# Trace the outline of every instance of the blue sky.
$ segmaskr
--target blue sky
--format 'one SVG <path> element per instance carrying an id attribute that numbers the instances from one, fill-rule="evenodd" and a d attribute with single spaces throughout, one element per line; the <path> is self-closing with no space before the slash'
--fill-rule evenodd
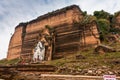
<path id="1" fill-rule="evenodd" d="M 14 33 L 14 29 L 16 25 L 17 25 L 21 22 L 26 22 L 31 20 L 41 15 L 52 11 L 58 9 L 74 4 L 79 5 L 79 8 L 80 6 L 81 10 L 86 11 L 90 14 L 91 14 L 96 10 L 102 10 L 102 9 L 108 12 L 113 14 L 115 12 L 120 11 L 120 0 L 0 0 L 0 59 L 4 58 L 6 57 L 8 48 L 9 42 L 11 35 L 12 34 Z"/>

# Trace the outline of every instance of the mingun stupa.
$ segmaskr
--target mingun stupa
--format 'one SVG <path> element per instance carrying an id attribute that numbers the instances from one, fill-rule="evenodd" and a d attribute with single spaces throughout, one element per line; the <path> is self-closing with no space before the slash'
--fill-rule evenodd
<path id="1" fill-rule="evenodd" d="M 83 17 L 83 13 L 80 8 L 76 5 L 72 5 L 61 9 L 55 10 L 57 11 L 50 12 L 39 17 L 35 19 L 25 23 L 21 23 L 15 27 L 15 31 L 10 40 L 9 45 L 7 56 L 8 61 L 9 60 L 17 58 L 20 58 L 24 60 L 32 60 L 34 54 L 35 48 L 38 44 L 39 42 L 44 43 L 45 51 L 44 56 L 44 60 L 49 60 L 61 58 L 67 55 L 67 54 L 71 54 L 83 49 L 83 48 L 95 46 L 95 45 L 99 44 L 100 41 L 99 40 L 98 28 L 96 22 L 94 21 L 85 26 L 79 25 L 79 24 Z"/>

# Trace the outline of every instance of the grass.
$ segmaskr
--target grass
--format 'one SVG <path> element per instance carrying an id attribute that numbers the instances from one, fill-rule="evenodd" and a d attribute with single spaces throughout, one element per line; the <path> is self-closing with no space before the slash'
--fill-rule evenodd
<path id="1" fill-rule="evenodd" d="M 53 65 L 59 67 L 65 67 L 69 69 L 72 69 L 70 68 L 77 70 L 82 69 L 86 69 L 95 68 L 99 69 L 99 67 L 106 66 L 110 68 L 112 70 L 120 70 L 120 52 L 114 52 L 102 54 L 95 54 L 94 52 L 94 48 L 91 48 L 85 51 L 80 51 L 76 53 L 70 54 L 66 56 L 63 58 L 50 61 L 45 62 L 45 64 Z M 4 65 L 17 64 L 19 61 L 18 57 L 17 59 L 9 60 L 9 61 L 5 59 L 1 60 L 0 61 L 0 65 Z M 79 55 L 80 55 L 84 57 L 84 59 L 81 58 L 77 59 L 76 56 Z M 114 43 L 113 47 L 118 46 L 116 47 L 120 47 L 120 45 L 118 44 L 115 45 Z"/>
<path id="2" fill-rule="evenodd" d="M 120 65 L 120 52 L 110 52 L 110 53 L 108 52 L 104 54 L 95 54 L 94 52 L 94 48 L 89 48 L 88 50 L 84 51 L 80 51 L 76 53 L 70 54 L 72 55 L 67 55 L 67 57 L 63 57 L 65 58 L 49 61 L 46 63 L 49 64 L 59 67 L 63 67 L 74 68 L 82 69 L 91 68 L 97 67 L 96 68 L 103 66 L 107 66 L 111 68 L 112 69 L 120 69 L 119 67 Z M 118 49 L 119 51 L 120 47 L 120 43 L 114 43 L 109 46 L 113 47 L 114 49 Z M 82 56 L 86 58 L 84 59 L 76 59 L 77 54 L 78 55 L 82 55 Z"/>
<path id="3" fill-rule="evenodd" d="M 90 67 L 91 65 L 91 67 L 95 65 L 99 66 L 106 65 L 112 66 L 110 65 L 115 66 L 111 64 L 112 62 L 116 60 L 120 60 L 120 52 L 114 52 L 102 54 L 94 54 L 94 49 L 90 49 L 86 51 L 80 51 L 76 53 L 74 53 L 70 55 L 69 55 L 66 57 L 59 59 L 46 62 L 46 64 L 48 64 L 56 66 L 65 66 L 66 65 L 73 66 L 75 62 L 76 63 L 81 65 L 83 65 L 79 67 L 83 68 Z M 3 65 L 16 64 L 20 61 L 19 60 L 17 57 L 16 59 L 10 60 L 5 59 L 1 60 L 0 61 L 0 65 Z M 76 59 L 77 54 L 78 55 L 82 55 L 82 56 L 86 58 L 84 59 Z M 86 65 L 84 65 L 85 62 Z M 80 66 L 78 65 L 77 65 L 75 66 Z M 90 65 L 87 65 L 88 64 Z"/>
<path id="4" fill-rule="evenodd" d="M 4 59 L 0 60 L 0 65 L 10 65 L 13 64 L 11 65 L 16 64 L 21 60 L 17 58 L 15 59 L 10 60 Z"/>
<path id="5" fill-rule="evenodd" d="M 94 53 L 94 49 L 89 49 L 88 51 L 78 52 L 74 54 L 72 54 L 68 56 L 61 59 L 50 61 L 47 62 L 47 64 L 49 64 L 59 67 L 65 67 L 77 69 L 81 69 L 92 68 L 97 67 L 95 68 L 102 66 L 108 66 L 113 69 L 117 69 L 120 64 L 116 64 L 113 62 L 118 61 L 120 61 L 120 52 L 114 52 L 102 54 L 96 54 Z M 82 55 L 82 56 L 86 58 L 84 59 L 76 59 L 76 55 Z"/>

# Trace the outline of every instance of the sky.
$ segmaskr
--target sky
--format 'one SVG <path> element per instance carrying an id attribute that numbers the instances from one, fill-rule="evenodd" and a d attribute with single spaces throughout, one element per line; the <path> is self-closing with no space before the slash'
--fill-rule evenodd
<path id="1" fill-rule="evenodd" d="M 115 12 L 120 11 L 120 0 L 0 0 L 0 59 L 6 58 L 8 49 L 9 41 L 11 37 L 14 32 L 15 27 L 21 22 L 26 22 L 36 18 L 39 16 L 49 12 L 51 12 L 53 11 L 64 7 L 67 6 L 74 4 L 78 5 L 81 9 L 83 11 L 87 11 L 88 14 L 93 14 L 93 13 L 96 9 L 97 11 L 101 10 L 104 10 L 112 14 Z"/>

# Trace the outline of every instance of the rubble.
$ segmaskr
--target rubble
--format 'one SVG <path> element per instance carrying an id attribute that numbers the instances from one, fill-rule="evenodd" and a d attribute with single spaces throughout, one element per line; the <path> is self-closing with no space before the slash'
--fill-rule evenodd
<path id="1" fill-rule="evenodd" d="M 116 52 L 116 49 L 112 48 L 112 47 L 101 44 L 97 46 L 94 51 L 95 51 L 95 53 L 103 54 L 107 52 Z"/>

